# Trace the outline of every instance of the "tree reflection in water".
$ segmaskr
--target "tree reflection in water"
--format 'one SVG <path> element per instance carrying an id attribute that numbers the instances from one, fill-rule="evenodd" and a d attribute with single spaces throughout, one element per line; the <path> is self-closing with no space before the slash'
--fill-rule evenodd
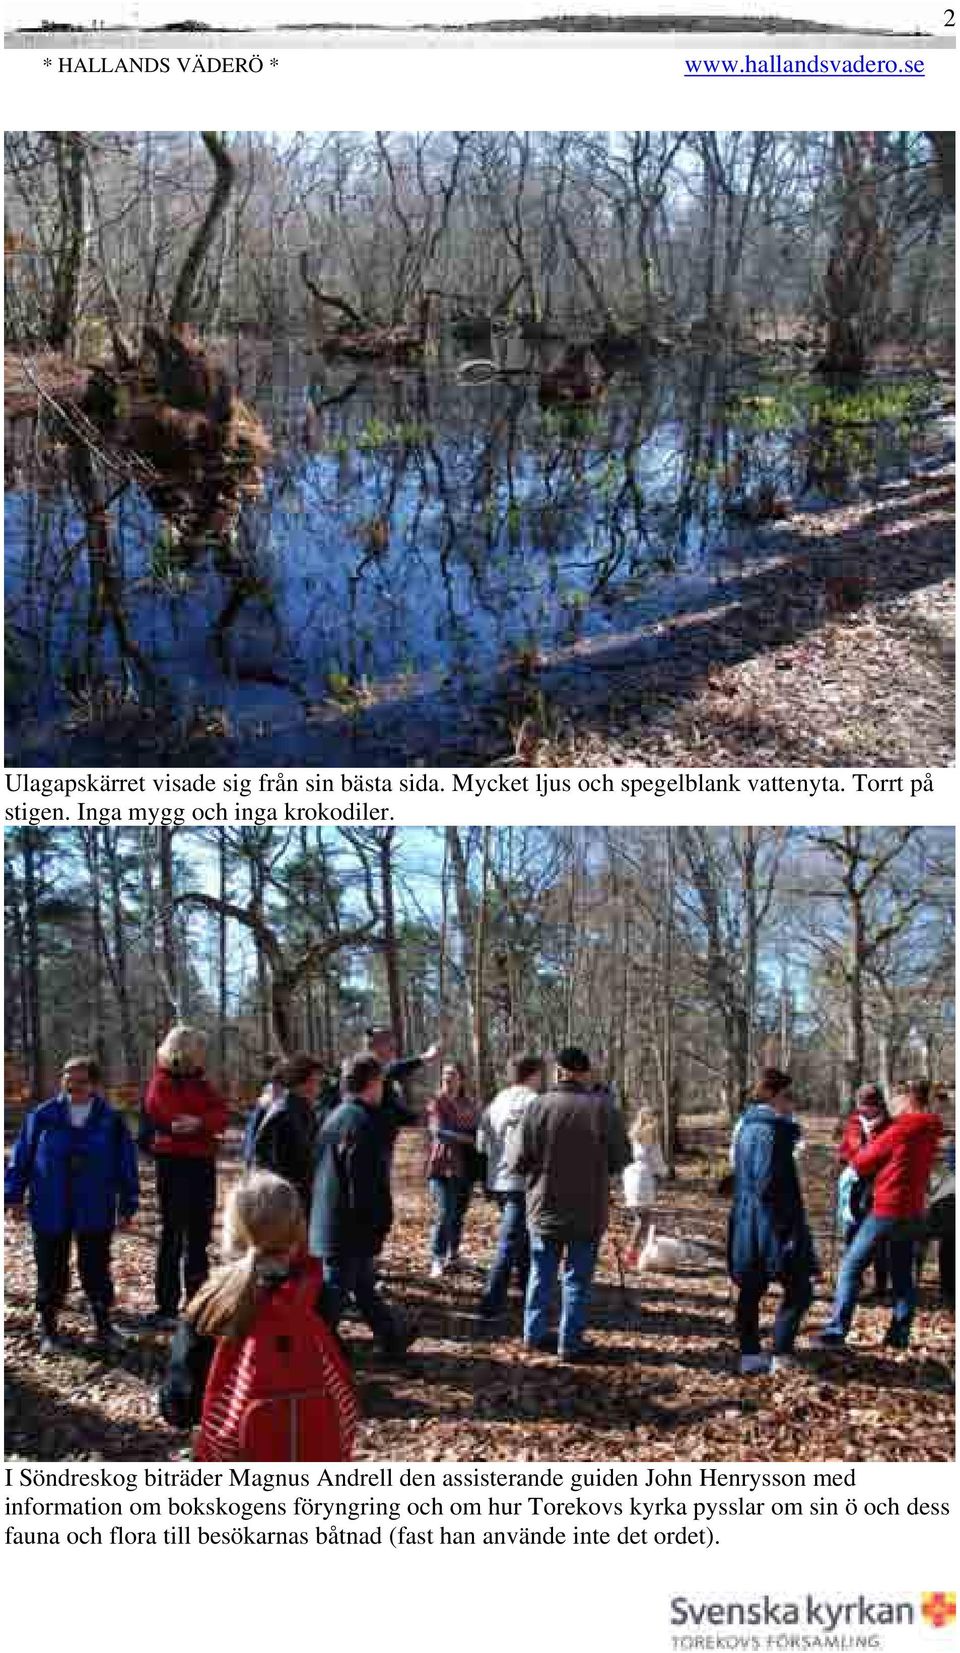
<path id="1" fill-rule="evenodd" d="M 806 406 L 796 390 L 709 352 L 650 356 L 617 368 L 600 397 L 583 407 L 541 407 L 537 391 L 538 346 L 530 346 L 524 364 L 481 384 L 462 383 L 452 362 L 414 371 L 321 361 L 294 344 L 244 360 L 245 393 L 274 440 L 261 499 L 237 500 L 237 512 L 176 532 L 133 481 L 102 497 L 82 484 L 63 449 L 22 423 L 7 434 L 8 756 L 12 761 L 378 762 L 455 759 L 483 749 L 489 718 L 509 719 L 528 702 L 545 661 L 585 640 L 709 600 L 751 559 L 770 552 L 792 499 L 823 503 L 874 488 L 933 448 L 938 431 L 902 398 L 837 421 L 823 398 Z"/>

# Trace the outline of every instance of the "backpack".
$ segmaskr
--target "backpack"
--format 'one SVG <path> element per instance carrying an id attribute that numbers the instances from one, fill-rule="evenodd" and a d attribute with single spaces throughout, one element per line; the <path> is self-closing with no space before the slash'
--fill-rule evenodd
<path id="1" fill-rule="evenodd" d="M 360 1409 L 348 1365 L 335 1337 L 314 1308 L 323 1277 L 321 1267 L 311 1259 L 300 1272 L 266 1294 L 246 1337 L 219 1339 L 206 1386 L 194 1458 L 201 1461 L 338 1462 L 350 1459 Z"/>

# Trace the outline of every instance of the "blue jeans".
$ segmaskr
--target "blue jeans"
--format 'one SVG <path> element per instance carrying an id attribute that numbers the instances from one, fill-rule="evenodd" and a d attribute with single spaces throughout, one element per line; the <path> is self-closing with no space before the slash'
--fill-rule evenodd
<path id="1" fill-rule="evenodd" d="M 450 1257 L 456 1257 L 459 1250 L 464 1220 L 471 1196 L 471 1184 L 464 1179 L 453 1177 L 431 1177 L 428 1182 L 435 1206 L 436 1217 L 431 1236 L 431 1252 L 434 1259 L 441 1262 Z"/>
<path id="2" fill-rule="evenodd" d="M 480 1304 L 481 1312 L 488 1315 L 499 1314 L 505 1305 L 511 1279 L 515 1275 L 522 1290 L 526 1288 L 530 1265 L 530 1251 L 526 1223 L 526 1197 L 523 1191 L 498 1193 L 496 1197 L 501 1213 L 498 1240 L 485 1291 Z"/>
<path id="3" fill-rule="evenodd" d="M 323 1258 L 324 1286 L 322 1302 L 323 1315 L 332 1330 L 336 1330 L 348 1299 L 352 1298 L 382 1349 L 390 1355 L 402 1347 L 403 1327 L 379 1293 L 374 1257 L 342 1256 Z"/>
<path id="4" fill-rule="evenodd" d="M 915 1224 L 891 1218 L 878 1217 L 871 1214 L 866 1217 L 842 1257 L 838 1275 L 834 1305 L 823 1335 L 836 1340 L 844 1340 L 849 1332 L 857 1305 L 862 1277 L 869 1262 L 882 1242 L 887 1242 L 893 1302 L 891 1323 L 887 1335 L 888 1341 L 905 1347 L 908 1343 L 916 1302 L 915 1269 Z"/>
<path id="5" fill-rule="evenodd" d="M 809 1274 L 796 1272 L 781 1279 L 783 1296 L 775 1316 L 773 1332 L 774 1354 L 789 1355 L 792 1351 L 802 1320 L 813 1298 L 813 1290 Z M 758 1355 L 761 1351 L 760 1318 L 761 1303 L 772 1282 L 763 1272 L 746 1273 L 738 1279 L 738 1295 L 736 1309 L 736 1322 L 741 1355 Z"/>
<path id="6" fill-rule="evenodd" d="M 873 1263 L 876 1293 L 881 1298 L 886 1298 L 889 1290 L 889 1245 L 886 1239 L 881 1238 L 877 1241 L 873 1255 Z M 845 1249 L 850 1246 L 866 1219 L 865 1216 L 846 1226 L 843 1237 Z"/>
<path id="7" fill-rule="evenodd" d="M 599 1246 L 599 1237 L 589 1240 L 551 1240 L 531 1230 L 530 1237 L 530 1272 L 525 1306 L 524 1341 L 530 1346 L 546 1341 L 551 1306 L 556 1286 L 557 1275 L 562 1263 L 561 1288 L 561 1309 L 557 1352 L 564 1354 L 575 1353 L 580 1346 L 586 1321 L 590 1292 Z"/>

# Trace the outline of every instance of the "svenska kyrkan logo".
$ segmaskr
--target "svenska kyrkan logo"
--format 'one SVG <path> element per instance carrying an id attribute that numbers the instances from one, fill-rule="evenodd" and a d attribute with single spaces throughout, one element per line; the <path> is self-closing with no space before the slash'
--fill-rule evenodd
<path id="1" fill-rule="evenodd" d="M 934 1628 L 943 1628 L 954 1623 L 956 1618 L 956 1594 L 943 1592 L 924 1593 L 921 1598 L 921 1608 L 923 1619 Z"/>

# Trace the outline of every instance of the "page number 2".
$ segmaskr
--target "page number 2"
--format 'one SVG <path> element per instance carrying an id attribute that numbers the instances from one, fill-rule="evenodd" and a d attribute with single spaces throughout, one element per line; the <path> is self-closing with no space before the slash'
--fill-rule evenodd
<path id="1" fill-rule="evenodd" d="M 955 27 L 955 11 L 953 8 L 949 8 L 944 11 L 945 25 L 947 27 Z"/>

